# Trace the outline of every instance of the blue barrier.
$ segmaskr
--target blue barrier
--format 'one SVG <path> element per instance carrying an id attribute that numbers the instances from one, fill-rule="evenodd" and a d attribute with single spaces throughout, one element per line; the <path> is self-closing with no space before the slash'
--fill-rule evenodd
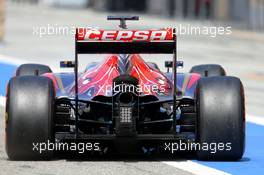
<path id="1" fill-rule="evenodd" d="M 15 73 L 17 66 L 18 65 L 12 64 L 11 64 L 0 62 L 0 96 L 5 96 L 6 90 L 6 86 L 9 80 Z"/>

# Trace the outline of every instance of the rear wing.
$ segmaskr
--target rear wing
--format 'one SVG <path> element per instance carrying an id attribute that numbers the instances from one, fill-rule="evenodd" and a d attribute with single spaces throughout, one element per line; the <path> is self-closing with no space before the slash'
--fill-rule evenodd
<path id="1" fill-rule="evenodd" d="M 173 85 L 173 123 L 174 131 L 176 131 L 176 79 L 177 50 L 175 29 L 171 28 L 155 30 L 156 29 L 146 30 L 123 30 L 125 28 L 124 26 L 125 24 L 121 22 L 122 30 L 102 30 L 95 29 L 77 28 L 75 36 L 75 64 L 69 64 L 74 66 L 75 78 L 75 109 L 76 137 L 78 137 L 78 77 L 78 55 L 83 54 L 110 53 L 115 54 L 121 53 L 125 54 L 134 53 L 165 54 L 173 54 L 173 78 L 174 76 Z M 125 18 L 117 18 L 121 20 L 125 20 Z"/>
<path id="2" fill-rule="evenodd" d="M 102 30 L 81 28 L 77 28 L 76 31 L 75 42 L 76 40 L 76 52 L 79 54 L 104 53 L 155 53 L 171 54 L 174 52 L 176 45 L 176 36 L 174 30 L 171 28 L 155 30 L 156 29 L 148 30 Z"/>

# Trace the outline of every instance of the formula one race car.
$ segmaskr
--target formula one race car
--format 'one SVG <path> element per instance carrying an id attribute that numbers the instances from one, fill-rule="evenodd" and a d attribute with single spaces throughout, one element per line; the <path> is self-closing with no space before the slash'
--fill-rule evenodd
<path id="1" fill-rule="evenodd" d="M 237 77 L 226 76 L 224 69 L 220 65 L 212 64 L 194 66 L 189 73 L 177 73 L 177 67 L 182 66 L 183 62 L 177 61 L 176 52 L 176 36 L 174 28 L 143 30 L 126 30 L 126 20 L 139 20 L 136 16 L 114 17 L 110 15 L 109 20 L 120 20 L 120 30 L 105 30 L 81 28 L 76 29 L 75 42 L 75 61 L 61 61 L 61 67 L 75 68 L 73 73 L 53 73 L 48 66 L 36 64 L 23 64 L 16 70 L 16 76 L 11 79 L 8 84 L 6 108 L 6 150 L 9 158 L 15 160 L 36 160 L 51 159 L 57 151 L 78 151 L 81 143 L 89 143 L 85 148 L 85 154 L 103 154 L 120 153 L 124 154 L 163 152 L 173 153 L 181 149 L 184 142 L 184 150 L 196 151 L 198 159 L 205 160 L 236 160 L 241 158 L 244 152 L 245 132 L 245 110 L 243 85 Z M 92 53 L 110 54 L 104 61 L 89 63 L 84 71 L 78 73 L 78 55 Z M 152 54 L 171 54 L 174 61 L 165 61 L 166 72 L 161 72 L 157 64 L 150 62 L 145 62 L 142 57 L 143 53 Z"/>

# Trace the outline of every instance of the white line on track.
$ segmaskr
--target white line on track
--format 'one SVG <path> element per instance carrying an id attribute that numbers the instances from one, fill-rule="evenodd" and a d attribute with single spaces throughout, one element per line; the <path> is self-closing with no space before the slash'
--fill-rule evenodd
<path id="1" fill-rule="evenodd" d="M 187 172 L 189 172 L 193 174 L 200 175 L 230 175 L 230 174 L 219 170 L 202 165 L 198 163 L 193 162 L 189 160 L 185 160 L 187 161 L 163 161 L 162 163 L 172 166 L 179 169 L 183 170 Z"/>
<path id="2" fill-rule="evenodd" d="M 0 63 L 3 63 L 13 65 L 19 66 L 19 65 L 27 63 L 28 62 L 23 61 L 11 56 L 1 55 L 0 53 Z M 68 69 L 54 68 L 51 70 L 55 73 L 62 72 L 72 72 L 72 70 Z M 31 62 L 29 63 L 33 63 L 35 62 Z M 38 64 L 40 63 L 35 63 Z"/>
<path id="3" fill-rule="evenodd" d="M 5 102 L 6 103 L 5 97 L 1 96 L 0 97 L 0 106 L 5 106 Z"/>
<path id="4" fill-rule="evenodd" d="M 246 121 L 252 123 L 264 126 L 264 117 L 258 116 L 247 114 L 246 117 Z"/>
<path id="5" fill-rule="evenodd" d="M 23 64 L 24 62 L 16 58 L 9 56 L 4 55 L 0 55 L 0 61 L 1 63 L 5 63 L 15 65 Z"/>

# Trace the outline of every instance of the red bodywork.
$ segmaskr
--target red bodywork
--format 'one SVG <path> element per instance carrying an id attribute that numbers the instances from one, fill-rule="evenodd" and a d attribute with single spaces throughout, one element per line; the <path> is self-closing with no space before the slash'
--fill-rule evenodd
<path id="1" fill-rule="evenodd" d="M 140 89 L 140 96 L 150 95 L 157 96 L 163 95 L 168 96 L 173 96 L 173 86 L 171 73 L 164 73 L 157 69 L 148 65 L 139 54 L 111 54 L 103 62 L 99 63 L 83 72 L 78 75 L 78 86 L 79 97 L 83 97 L 83 99 L 91 99 L 96 96 L 104 96 L 108 97 L 112 96 L 113 79 L 121 75 L 130 75 L 138 80 L 138 86 Z M 163 46 L 164 43 L 168 44 L 167 46 L 173 49 L 173 45 L 176 36 L 173 33 L 173 29 L 171 28 L 155 30 L 156 29 L 148 30 L 103 30 L 79 28 L 78 27 L 76 35 L 77 46 L 81 48 L 81 53 L 87 53 L 94 52 L 96 51 L 85 50 L 89 48 L 87 44 L 92 43 L 93 49 L 98 49 L 98 47 L 109 45 L 109 43 L 113 45 L 117 44 L 124 49 L 129 46 L 133 50 L 140 49 L 138 47 L 133 47 L 131 44 L 147 43 L 147 45 L 141 45 L 148 48 L 148 46 L 153 44 L 154 48 L 157 42 L 159 46 Z M 69 75 L 65 79 L 63 74 L 46 74 L 43 76 L 46 76 L 53 80 L 55 88 L 60 95 L 64 95 L 74 97 L 75 93 L 75 86 L 73 74 Z M 182 92 L 181 94 L 193 97 L 194 95 L 194 90 L 197 80 L 201 77 L 197 74 L 177 74 L 177 89 Z M 104 52 L 105 47 L 102 47 L 98 52 Z M 71 83 L 65 83 L 68 79 L 72 79 Z M 125 46 L 121 43 L 130 43 L 130 45 Z M 118 46 L 114 49 L 120 49 Z"/>
<path id="2" fill-rule="evenodd" d="M 117 77 L 123 73 L 122 69 L 126 69 L 126 73 L 138 79 L 141 90 L 142 91 L 141 96 L 149 95 L 160 96 L 157 93 L 152 91 L 153 89 L 158 88 L 163 95 L 168 96 L 172 96 L 172 92 L 173 88 L 171 79 L 168 75 L 164 73 L 159 70 L 149 66 L 143 59 L 139 54 L 130 54 L 127 60 L 125 60 L 129 63 L 123 63 L 121 58 L 119 54 L 114 54 L 108 56 L 103 62 L 99 63 L 95 66 L 79 74 L 79 78 L 78 83 L 79 87 L 79 95 L 86 99 L 91 99 L 96 96 L 107 96 L 109 97 L 113 95 L 112 92 L 113 79 Z M 179 91 L 181 91 L 183 95 L 194 97 L 194 90 L 197 82 L 201 77 L 197 74 L 186 74 L 178 73 L 177 76 L 177 87 Z M 74 83 L 73 74 L 65 74 L 72 78 L 72 83 L 68 84 L 65 84 L 65 78 L 61 78 L 63 74 L 58 74 L 48 73 L 43 76 L 46 76 L 53 80 L 55 88 L 58 93 L 63 91 L 65 95 L 73 97 L 74 95 L 75 84 Z"/>

